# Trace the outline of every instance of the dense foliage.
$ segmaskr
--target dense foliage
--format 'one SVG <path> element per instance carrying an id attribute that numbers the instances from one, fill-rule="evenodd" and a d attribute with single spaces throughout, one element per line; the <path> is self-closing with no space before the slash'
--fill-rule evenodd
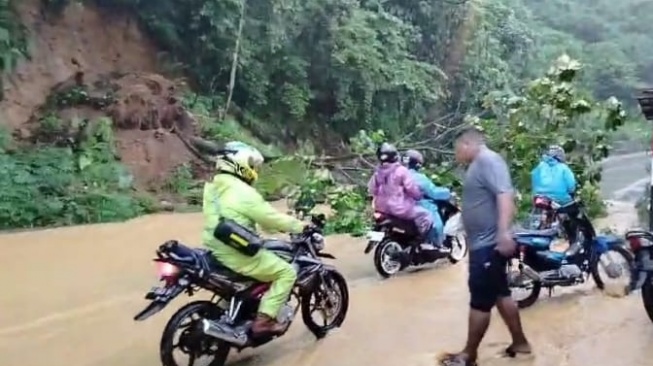
<path id="1" fill-rule="evenodd" d="M 304 1 L 274 0 L 262 2 L 249 0 L 193 0 L 189 1 L 87 0 L 114 9 L 127 9 L 138 14 L 144 26 L 167 52 L 169 63 L 193 78 L 199 90 L 212 96 L 220 108 L 226 108 L 267 143 L 279 137 L 292 141 L 314 139 L 328 130 L 349 139 L 361 128 L 371 130 L 382 129 L 391 135 L 401 133 L 417 123 L 450 113 L 483 110 L 480 102 L 488 91 L 512 90 L 524 81 L 538 76 L 559 54 L 566 53 L 587 63 L 583 85 L 601 99 L 614 95 L 630 104 L 632 88 L 643 82 L 652 82 L 649 70 L 653 61 L 646 25 L 650 23 L 645 0 L 629 0 L 617 3 L 584 1 L 571 3 L 522 0 L 479 1 L 310 0 Z"/>
<path id="2" fill-rule="evenodd" d="M 142 26 L 165 52 L 162 60 L 167 73 L 188 76 L 196 95 L 189 95 L 184 102 L 199 120 L 205 136 L 214 139 L 237 139 L 256 144 L 268 155 L 280 155 L 291 150 L 298 154 L 267 165 L 258 186 L 270 198 L 292 193 L 300 204 L 309 207 L 318 202 L 328 202 L 339 218 L 331 224 L 334 231 L 361 232 L 367 218 L 361 214 L 369 205 L 357 184 L 364 180 L 370 163 L 352 167 L 357 176 L 352 179 L 339 164 L 324 164 L 319 157 L 307 158 L 317 152 L 352 151 L 363 158 L 380 139 L 395 141 L 401 146 L 427 148 L 433 165 L 430 172 L 440 184 L 459 186 L 448 153 L 452 132 L 465 123 L 464 115 L 476 116 L 489 135 L 493 146 L 507 154 L 520 192 L 528 192 L 528 173 L 547 142 L 563 143 L 583 184 L 583 196 L 591 202 L 597 201 L 596 183 L 601 179 L 595 164 L 608 153 L 606 148 L 615 137 L 645 141 L 647 137 L 632 120 L 617 134 L 614 130 L 625 122 L 621 105 L 612 99 L 601 106 L 593 100 L 606 100 L 613 95 L 624 101 L 625 109 L 633 108 L 632 89 L 653 81 L 653 46 L 647 27 L 653 21 L 650 3 L 645 0 L 624 0 L 620 2 L 580 0 L 575 2 L 522 0 L 479 1 L 471 0 L 410 1 L 388 0 L 184 0 L 43 0 L 43 14 L 55 17 L 72 1 L 105 8 L 115 16 L 137 16 Z M 3 149 L 0 165 L 7 173 L 0 184 L 6 189 L 20 185 L 0 210 L 4 227 L 49 225 L 124 219 L 152 209 L 152 205 L 133 198 L 133 190 L 111 149 L 109 121 L 100 121 L 101 133 L 79 140 L 74 148 L 45 142 L 32 149 Z M 7 74 L 21 57 L 28 57 L 26 35 L 8 1 L 0 1 L 0 70 Z M 188 166 L 181 166 L 169 181 L 169 190 L 197 204 L 199 191 Z M 55 134 L 60 121 L 48 115 L 41 122 L 43 129 Z M 552 60 L 569 53 L 566 63 L 543 77 Z M 580 67 L 572 59 L 583 61 L 582 78 L 576 78 Z M 340 183 L 345 177 L 352 187 L 334 184 L 334 176 Z M 20 201 L 19 197 L 36 197 L 32 202 Z"/>
<path id="3" fill-rule="evenodd" d="M 3 170 L 0 180 L 0 189 L 3 193 L 3 198 L 0 204 L 0 229 L 22 228 L 100 222 L 120 221 L 151 212 L 155 209 L 155 203 L 145 197 L 135 194 L 131 189 L 131 177 L 114 158 L 111 124 L 109 120 L 100 120 L 84 131 L 86 135 L 76 146 L 66 147 L 49 146 L 36 149 L 23 149 L 12 147 L 9 139 L 5 131 L 1 134 L 2 140 L 0 144 L 0 166 Z"/>

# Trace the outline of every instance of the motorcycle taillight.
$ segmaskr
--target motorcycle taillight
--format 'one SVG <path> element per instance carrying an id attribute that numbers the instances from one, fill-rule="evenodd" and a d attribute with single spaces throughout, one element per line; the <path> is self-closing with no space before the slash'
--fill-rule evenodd
<path id="1" fill-rule="evenodd" d="M 164 262 L 156 262 L 157 272 L 160 278 L 163 279 L 175 278 L 176 277 L 180 271 L 180 269 L 176 266 L 170 263 Z"/>
<path id="2" fill-rule="evenodd" d="M 373 217 L 377 221 L 382 219 L 383 218 L 383 214 L 379 212 L 374 212 Z"/>
<path id="3" fill-rule="evenodd" d="M 533 205 L 538 208 L 545 209 L 550 209 L 551 207 L 551 201 L 545 197 L 537 196 L 533 199 Z"/>
<path id="4" fill-rule="evenodd" d="M 630 246 L 631 251 L 636 252 L 642 248 L 642 243 L 641 238 L 637 237 L 630 237 L 628 239 Z"/>

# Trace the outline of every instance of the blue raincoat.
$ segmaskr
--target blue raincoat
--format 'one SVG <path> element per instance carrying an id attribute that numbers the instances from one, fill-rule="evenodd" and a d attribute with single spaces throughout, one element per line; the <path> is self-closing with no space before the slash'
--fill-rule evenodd
<path id="1" fill-rule="evenodd" d="M 569 203 L 573 199 L 571 195 L 575 190 L 577 183 L 574 174 L 567 164 L 560 162 L 554 158 L 545 155 L 542 160 L 531 172 L 531 178 L 533 194 L 545 196 L 562 205 Z"/>
<path id="2" fill-rule="evenodd" d="M 441 217 L 440 217 L 437 204 L 432 201 L 435 200 L 449 200 L 451 196 L 451 193 L 449 189 L 437 186 L 424 174 L 414 169 L 410 169 L 410 173 L 422 192 L 423 198 L 418 201 L 418 205 L 424 208 L 430 212 L 433 218 L 433 227 L 429 235 L 430 241 L 435 244 L 441 244 L 443 239 L 443 227 L 444 225 Z"/>

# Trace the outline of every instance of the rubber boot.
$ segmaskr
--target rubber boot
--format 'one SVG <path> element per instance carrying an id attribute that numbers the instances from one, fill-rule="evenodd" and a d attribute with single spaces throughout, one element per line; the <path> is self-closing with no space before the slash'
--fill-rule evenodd
<path id="1" fill-rule="evenodd" d="M 287 325 L 281 324 L 274 319 L 265 314 L 259 313 L 256 318 L 252 326 L 251 331 L 253 336 L 268 335 L 275 335 L 282 334 L 287 329 Z"/>

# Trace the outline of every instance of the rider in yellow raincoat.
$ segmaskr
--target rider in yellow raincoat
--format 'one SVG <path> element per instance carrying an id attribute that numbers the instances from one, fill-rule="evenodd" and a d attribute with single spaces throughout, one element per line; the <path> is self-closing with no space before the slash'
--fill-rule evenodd
<path id="1" fill-rule="evenodd" d="M 298 233 L 303 230 L 305 224 L 291 216 L 281 213 L 272 207 L 252 186 L 258 176 L 256 169 L 263 163 L 263 157 L 257 149 L 240 142 L 229 142 L 225 148 L 228 152 L 217 160 L 217 172 L 212 181 L 205 184 L 203 199 L 204 229 L 202 241 L 222 264 L 236 272 L 263 282 L 271 282 L 271 287 L 261 300 L 257 317 L 252 327 L 253 334 L 270 333 L 279 333 L 285 330 L 286 324 L 280 324 L 276 321 L 278 313 L 287 300 L 298 275 L 292 266 L 271 252 L 261 248 L 254 256 L 248 256 L 215 239 L 213 232 L 221 216 L 255 231 L 257 223 L 267 231 L 276 231 Z"/>

